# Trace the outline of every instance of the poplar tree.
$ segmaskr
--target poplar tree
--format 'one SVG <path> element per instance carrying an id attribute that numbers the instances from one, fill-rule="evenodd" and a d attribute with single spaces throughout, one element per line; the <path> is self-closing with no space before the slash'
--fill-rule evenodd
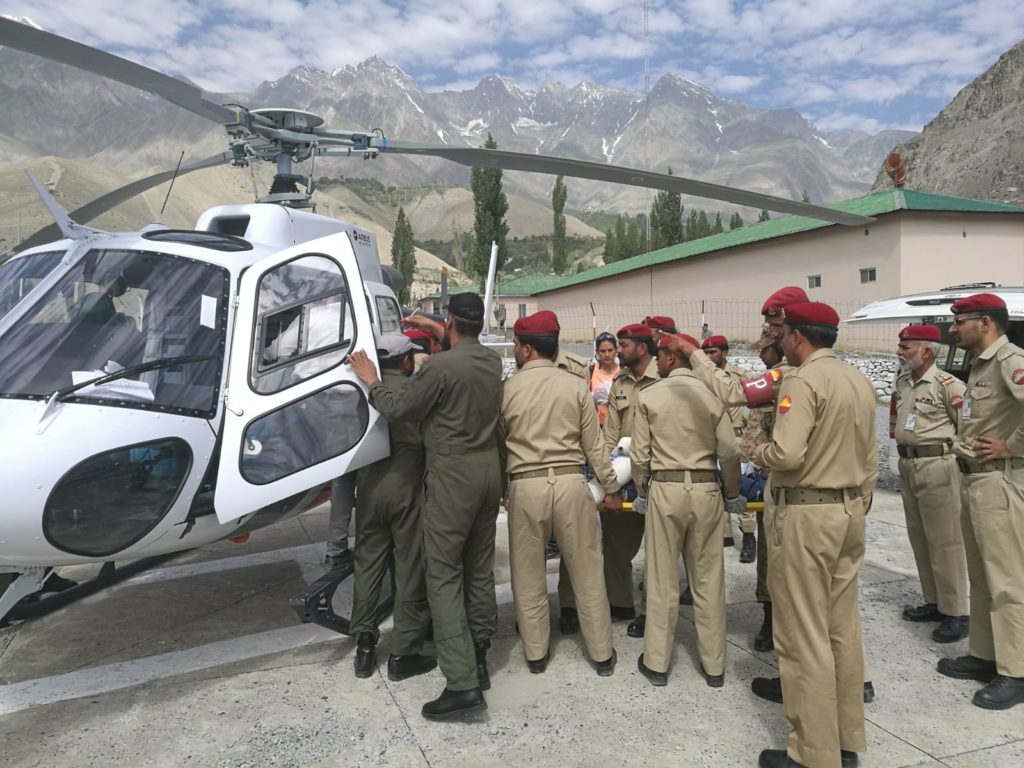
<path id="1" fill-rule="evenodd" d="M 406 306 L 410 300 L 411 289 L 415 274 L 416 263 L 413 231 L 402 206 L 400 207 L 392 238 L 391 255 L 392 265 L 402 273 L 405 283 L 398 295 L 399 303 Z"/>
<path id="2" fill-rule="evenodd" d="M 500 269 L 507 257 L 505 245 L 509 227 L 504 218 L 508 210 L 507 198 L 502 189 L 502 170 L 498 169 L 473 167 L 471 173 L 471 185 L 474 201 L 474 224 L 472 249 L 467 260 L 467 269 L 479 279 L 482 286 L 486 282 L 492 241 L 498 244 L 498 257 L 497 268 Z M 497 143 L 489 133 L 483 148 L 488 149 L 497 149 Z"/>
<path id="3" fill-rule="evenodd" d="M 563 176 L 559 175 L 556 179 L 552 194 L 553 224 L 552 257 L 552 269 L 557 274 L 562 274 L 568 265 L 568 257 L 566 235 L 566 218 L 564 214 L 564 209 L 567 198 L 567 190 Z"/>

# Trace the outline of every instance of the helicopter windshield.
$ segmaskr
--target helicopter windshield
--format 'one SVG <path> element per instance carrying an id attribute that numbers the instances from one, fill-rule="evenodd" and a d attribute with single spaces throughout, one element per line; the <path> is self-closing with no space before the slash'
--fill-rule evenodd
<path id="1" fill-rule="evenodd" d="M 5 315 L 58 265 L 65 254 L 64 250 L 42 252 L 11 259 L 0 265 L 0 318 Z"/>
<path id="2" fill-rule="evenodd" d="M 188 258 L 147 251 L 119 250 L 92 250 L 85 255 L 0 338 L 0 397 L 37 399 L 120 370 L 178 357 L 181 363 L 147 368 L 134 376 L 110 377 L 110 381 L 76 389 L 66 402 L 101 401 L 108 405 L 212 416 L 215 411 L 223 358 L 230 274 L 222 268 Z"/>

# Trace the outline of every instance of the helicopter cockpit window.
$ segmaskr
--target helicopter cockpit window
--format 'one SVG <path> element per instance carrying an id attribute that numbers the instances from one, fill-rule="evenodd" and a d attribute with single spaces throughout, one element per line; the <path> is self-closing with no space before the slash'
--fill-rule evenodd
<path id="1" fill-rule="evenodd" d="M 41 252 L 11 259 L 0 265 L 0 318 L 5 315 L 58 265 L 64 256 L 65 250 Z"/>
<path id="2" fill-rule="evenodd" d="M 305 256 L 272 269 L 260 278 L 256 330 L 258 337 L 255 345 L 250 377 L 252 389 L 262 395 L 280 391 L 339 365 L 352 343 L 354 332 L 349 290 L 344 274 L 335 262 L 322 256 Z"/>
<path id="3" fill-rule="evenodd" d="M 46 399 L 58 391 L 114 374 L 109 381 L 70 392 L 64 402 L 96 402 L 121 407 L 159 410 L 208 417 L 215 413 L 225 344 L 229 275 L 226 269 L 189 258 L 147 251 L 121 250 L 92 250 L 70 269 L 0 338 L 0 397 Z"/>

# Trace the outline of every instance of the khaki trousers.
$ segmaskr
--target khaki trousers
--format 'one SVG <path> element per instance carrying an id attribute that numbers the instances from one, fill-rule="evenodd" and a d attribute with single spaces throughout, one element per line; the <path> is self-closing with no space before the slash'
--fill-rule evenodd
<path id="1" fill-rule="evenodd" d="M 809 768 L 840 768 L 840 748 L 860 752 L 866 749 L 863 702 L 864 660 L 858 604 L 858 575 L 864 556 L 866 499 L 852 496 L 841 504 L 787 505 L 783 494 L 776 507 L 766 508 L 765 527 L 768 540 L 769 579 L 774 612 L 774 641 L 779 660 L 785 715 L 791 727 L 786 750 L 791 758 Z"/>
<path id="2" fill-rule="evenodd" d="M 602 512 L 604 571 L 608 601 L 612 607 L 635 609 L 632 563 L 644 540 L 644 526 L 645 516 L 631 511 Z"/>
<path id="3" fill-rule="evenodd" d="M 549 604 L 546 575 L 545 546 L 553 531 L 574 589 L 582 634 L 590 659 L 602 662 L 612 656 L 611 624 L 605 587 L 600 523 L 590 491 L 583 475 L 550 475 L 546 477 L 515 480 L 509 484 L 508 501 L 509 550 L 513 596 L 520 636 L 526 660 L 540 660 L 548 654 L 550 635 Z"/>
<path id="4" fill-rule="evenodd" d="M 678 557 L 682 554 L 686 565 L 692 594 L 699 655 L 705 672 L 710 675 L 723 675 L 726 642 L 725 611 L 724 566 L 720 519 L 724 512 L 720 490 L 716 483 L 689 484 L 654 481 L 649 491 L 645 540 L 645 581 L 647 616 L 644 638 L 644 664 L 656 672 L 667 672 L 671 662 L 679 608 Z"/>
<path id="5" fill-rule="evenodd" d="M 909 540 L 914 554 L 925 603 L 937 604 L 939 611 L 948 616 L 967 615 L 967 569 L 961 522 L 960 485 L 960 473 L 952 455 L 912 459 L 899 458 L 900 482 Z"/>
<path id="6" fill-rule="evenodd" d="M 962 477 L 962 510 L 963 532 L 970 586 L 970 654 L 986 660 L 995 660 L 999 674 L 1012 677 L 1024 677 L 1024 468 L 969 474 Z"/>

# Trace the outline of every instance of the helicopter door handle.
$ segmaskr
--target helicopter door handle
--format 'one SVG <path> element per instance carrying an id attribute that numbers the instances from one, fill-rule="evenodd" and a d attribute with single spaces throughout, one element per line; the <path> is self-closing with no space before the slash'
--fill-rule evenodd
<path id="1" fill-rule="evenodd" d="M 224 391 L 223 398 L 225 409 L 234 415 L 240 417 L 244 415 L 244 409 L 237 409 L 232 408 L 229 402 L 229 394 L 227 390 Z"/>

